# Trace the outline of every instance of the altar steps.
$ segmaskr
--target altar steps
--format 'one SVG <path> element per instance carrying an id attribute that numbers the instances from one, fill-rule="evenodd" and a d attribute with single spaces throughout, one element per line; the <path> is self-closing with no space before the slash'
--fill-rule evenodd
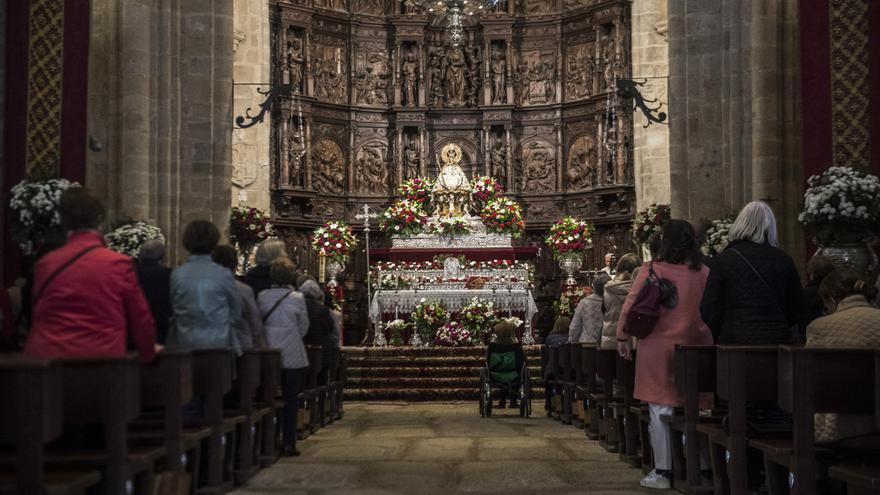
<path id="1" fill-rule="evenodd" d="M 485 347 L 456 348 L 423 348 L 401 347 L 369 348 L 351 347 L 345 349 L 348 361 L 348 382 L 345 390 L 346 400 L 401 401 L 413 402 L 430 401 L 476 401 L 478 397 L 480 369 L 484 366 Z M 540 378 L 539 348 L 535 346 L 525 348 L 530 365 L 534 397 L 539 401 L 544 397 Z"/>

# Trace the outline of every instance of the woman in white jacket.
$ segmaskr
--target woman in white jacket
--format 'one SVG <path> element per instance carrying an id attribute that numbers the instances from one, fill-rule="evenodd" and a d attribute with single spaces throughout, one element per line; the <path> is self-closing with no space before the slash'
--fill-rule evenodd
<path id="1" fill-rule="evenodd" d="M 640 266 L 642 262 L 638 256 L 633 253 L 629 253 L 620 258 L 616 270 L 616 274 L 612 280 L 605 284 L 604 291 L 604 320 L 601 343 L 601 348 L 612 349 L 617 349 L 617 342 L 616 338 L 618 323 L 624 302 L 632 287 L 633 277 L 633 271 Z"/>
<path id="2" fill-rule="evenodd" d="M 609 275 L 603 271 L 598 273 L 595 277 L 592 284 L 592 294 L 580 300 L 574 312 L 569 330 L 569 343 L 586 343 L 599 344 L 602 335 L 603 323 L 603 301 L 604 287 L 610 279 Z"/>
<path id="3" fill-rule="evenodd" d="M 293 263 L 285 256 L 272 262 L 270 268 L 271 288 L 261 291 L 258 297 L 258 304 L 263 322 L 268 346 L 281 350 L 282 362 L 282 394 L 285 402 L 281 424 L 283 435 L 282 456 L 299 456 L 296 446 L 298 405 L 297 398 L 302 389 L 304 371 L 309 365 L 303 338 L 309 330 L 309 321 L 303 296 L 292 287 L 295 272 Z"/>

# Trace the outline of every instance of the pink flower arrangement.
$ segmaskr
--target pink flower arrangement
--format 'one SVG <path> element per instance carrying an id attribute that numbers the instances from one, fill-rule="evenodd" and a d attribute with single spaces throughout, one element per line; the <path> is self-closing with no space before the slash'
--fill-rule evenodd
<path id="1" fill-rule="evenodd" d="M 481 212 L 480 216 L 486 228 L 487 232 L 501 234 L 508 234 L 517 239 L 521 236 L 524 229 L 524 222 L 522 219 L 522 210 L 518 203 L 507 198 L 501 197 L 488 202 Z"/>
<path id="2" fill-rule="evenodd" d="M 592 225 L 582 220 L 567 216 L 550 228 L 550 235 L 546 238 L 545 242 L 551 249 L 556 257 L 558 257 L 568 254 L 580 254 L 592 247 L 592 236 L 595 229 Z"/>
<path id="3" fill-rule="evenodd" d="M 459 347 L 472 345 L 472 338 L 470 332 L 461 324 L 453 321 L 447 323 L 440 327 L 435 336 L 434 342 L 436 346 L 453 347 Z"/>
<path id="4" fill-rule="evenodd" d="M 402 182 L 398 190 L 398 192 L 403 199 L 420 204 L 424 206 L 427 202 L 430 196 L 434 183 L 433 179 L 425 178 L 414 178 Z"/>
<path id="5" fill-rule="evenodd" d="M 499 197 L 503 194 L 503 188 L 497 180 L 489 176 L 481 176 L 473 179 L 472 184 L 472 194 L 473 198 L 484 204 Z"/>

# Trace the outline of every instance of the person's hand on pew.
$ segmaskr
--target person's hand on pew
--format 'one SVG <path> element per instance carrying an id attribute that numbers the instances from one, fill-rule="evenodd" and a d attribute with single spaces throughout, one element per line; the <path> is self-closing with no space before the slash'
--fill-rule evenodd
<path id="1" fill-rule="evenodd" d="M 631 353 L 632 349 L 632 345 L 629 339 L 618 339 L 618 354 L 623 358 L 627 360 L 632 360 L 632 356 Z"/>

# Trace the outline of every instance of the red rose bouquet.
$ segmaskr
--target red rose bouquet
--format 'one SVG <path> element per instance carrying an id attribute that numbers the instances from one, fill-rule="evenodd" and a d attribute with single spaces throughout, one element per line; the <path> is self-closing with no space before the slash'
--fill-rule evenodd
<path id="1" fill-rule="evenodd" d="M 440 327 L 435 336 L 434 342 L 436 346 L 453 347 L 459 347 L 472 345 L 472 337 L 469 331 L 461 324 L 453 321 L 447 323 Z"/>
<path id="2" fill-rule="evenodd" d="M 462 309 L 459 315 L 460 321 L 469 332 L 475 341 L 480 341 L 487 332 L 495 323 L 497 319 L 496 311 L 493 302 L 475 297 Z"/>
<path id="3" fill-rule="evenodd" d="M 403 199 L 420 204 L 423 206 L 427 203 L 434 185 L 434 180 L 427 178 L 414 178 L 402 182 L 398 190 L 398 192 Z"/>
<path id="4" fill-rule="evenodd" d="M 636 213 L 633 222 L 633 234 L 636 242 L 642 245 L 647 244 L 650 237 L 653 233 L 661 231 L 663 227 L 671 218 L 671 209 L 669 205 L 656 203 L 649 206 L 649 207 Z"/>
<path id="5" fill-rule="evenodd" d="M 471 186 L 472 186 L 472 195 L 474 199 L 484 204 L 499 197 L 503 194 L 503 188 L 497 180 L 489 176 L 481 176 L 473 179 Z"/>
<path id="6" fill-rule="evenodd" d="M 524 229 L 524 222 L 522 219 L 522 213 L 520 205 L 514 201 L 503 197 L 489 201 L 481 211 L 480 216 L 486 228 L 487 232 L 501 234 L 509 234 L 516 238 L 520 237 Z"/>
<path id="7" fill-rule="evenodd" d="M 557 258 L 564 255 L 572 254 L 577 255 L 581 254 L 592 247 L 592 236 L 594 229 L 592 225 L 582 220 L 567 216 L 550 228 L 550 234 L 545 241 Z"/>
<path id="8" fill-rule="evenodd" d="M 438 328 L 445 324 L 449 321 L 449 312 L 441 303 L 432 301 L 427 301 L 423 298 L 414 310 L 411 316 L 412 321 L 423 342 L 433 342 Z"/>
<path id="9" fill-rule="evenodd" d="M 454 237 L 464 235 L 471 232 L 471 226 L 463 217 L 442 217 L 434 220 L 430 223 L 430 231 L 435 234 L 442 237 Z"/>
<path id="10" fill-rule="evenodd" d="M 404 199 L 396 201 L 381 214 L 379 220 L 379 225 L 382 230 L 388 234 L 406 237 L 416 235 L 422 232 L 428 223 L 428 217 L 424 210 L 423 206 L 417 202 Z"/>
<path id="11" fill-rule="evenodd" d="M 238 206 L 232 208 L 230 220 L 230 232 L 229 236 L 231 242 L 245 248 L 252 246 L 273 236 L 274 230 L 270 222 L 270 217 L 267 211 L 256 208 Z"/>
<path id="12" fill-rule="evenodd" d="M 332 221 L 325 223 L 313 232 L 312 239 L 312 246 L 319 255 L 325 256 L 342 264 L 346 263 L 352 254 L 357 243 L 357 241 L 350 227 L 341 221 Z"/>

